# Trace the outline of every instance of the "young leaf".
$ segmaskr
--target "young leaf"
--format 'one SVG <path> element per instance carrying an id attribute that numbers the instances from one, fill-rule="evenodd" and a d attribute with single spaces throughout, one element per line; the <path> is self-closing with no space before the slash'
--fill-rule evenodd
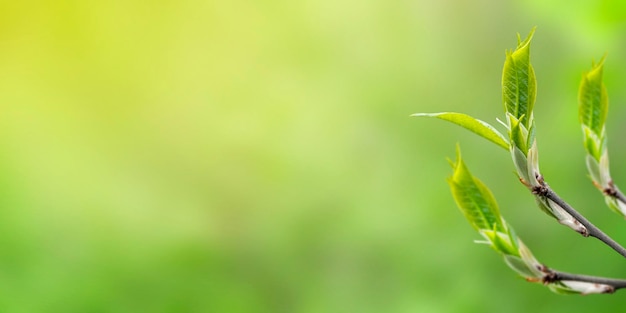
<path id="1" fill-rule="evenodd" d="M 528 279 L 537 278 L 543 277 L 543 273 L 540 270 L 541 265 L 535 258 L 530 251 L 520 239 L 516 237 L 516 239 L 518 246 L 518 253 L 515 255 L 504 255 L 504 259 L 508 266 L 522 276 Z"/>
<path id="2" fill-rule="evenodd" d="M 605 150 L 605 141 L 606 137 L 600 138 L 591 128 L 586 125 L 582 125 L 583 133 L 583 139 L 584 147 L 587 153 L 594 157 L 598 162 Z"/>
<path id="3" fill-rule="evenodd" d="M 516 147 L 511 149 L 512 159 L 517 171 L 519 178 L 522 179 L 525 184 L 529 184 L 531 182 L 531 178 L 528 171 L 528 159 L 520 149 Z"/>
<path id="4" fill-rule="evenodd" d="M 460 151 L 457 147 L 457 161 L 453 164 L 454 172 L 449 182 L 453 194 L 458 206 L 471 224 L 486 240 L 491 247 L 502 255 L 508 266 L 527 279 L 538 281 L 544 276 L 539 269 L 540 264 L 517 236 L 514 231 L 501 216 L 496 202 L 490 190 L 481 182 L 471 174 L 461 157 Z"/>
<path id="5" fill-rule="evenodd" d="M 508 112 L 507 114 L 509 125 L 509 137 L 511 142 L 513 146 L 518 148 L 522 151 L 525 156 L 528 152 L 527 141 L 528 133 L 525 127 L 521 123 L 521 119 L 518 119 Z"/>
<path id="6" fill-rule="evenodd" d="M 605 197 L 605 202 L 610 209 L 614 212 L 619 214 L 624 217 L 626 217 L 626 205 L 618 199 L 614 197 L 607 195 Z"/>
<path id="7" fill-rule="evenodd" d="M 606 89 L 602 79 L 603 67 L 606 55 L 597 63 L 592 65 L 592 69 L 584 74 L 579 89 L 579 117 L 580 123 L 590 128 L 595 133 L 597 137 L 602 137 L 605 122 L 608 110 L 608 97 Z"/>
<path id="8" fill-rule="evenodd" d="M 586 159 L 586 163 L 588 171 L 592 180 L 596 185 L 596 186 L 601 187 L 604 185 L 601 173 L 601 171 L 599 163 L 592 155 L 588 154 L 587 153 Z"/>
<path id="9" fill-rule="evenodd" d="M 507 233 L 506 227 L 501 217 L 498 206 L 492 193 L 482 182 L 473 176 L 461 158 L 460 149 L 457 147 L 457 160 L 454 166 L 454 170 L 453 174 L 448 180 L 453 196 L 458 206 L 472 226 L 478 230 L 487 230 Z"/>
<path id="10" fill-rule="evenodd" d="M 613 182 L 610 174 L 608 153 L 606 147 L 605 124 L 608 111 L 608 97 L 606 89 L 602 79 L 604 62 L 606 57 L 606 54 L 597 64 L 593 63 L 590 71 L 585 73 L 582 78 L 579 90 L 579 119 L 583 132 L 584 146 L 587 153 L 586 164 L 592 180 L 597 188 L 604 193 L 606 203 L 610 209 L 618 213 L 623 216 L 626 216 L 626 202 L 623 201 L 624 196 Z"/>
<path id="11" fill-rule="evenodd" d="M 511 255 L 504 255 L 504 259 L 507 265 L 516 272 L 520 275 L 524 277 L 535 277 L 535 276 L 532 270 L 528 268 L 528 266 L 520 257 Z"/>
<path id="12" fill-rule="evenodd" d="M 512 255 L 519 256 L 519 252 L 517 250 L 516 243 L 511 240 L 511 236 L 509 234 L 501 233 L 501 232 L 485 230 L 484 229 L 479 231 L 489 242 L 492 248 L 497 251 L 506 255 Z M 516 241 L 516 238 L 512 239 Z"/>
<path id="13" fill-rule="evenodd" d="M 533 28 L 527 38 L 523 41 L 521 41 L 518 33 L 518 45 L 515 51 L 507 51 L 502 77 L 503 102 L 506 111 L 518 119 L 528 129 L 529 127 L 536 95 L 536 80 L 534 70 L 530 62 L 530 45 L 535 29 Z"/>
<path id="14" fill-rule="evenodd" d="M 535 140 L 530 146 L 527 156 L 527 163 L 529 180 L 528 183 L 533 187 L 538 187 L 542 185 L 539 178 L 540 174 L 539 167 L 538 150 L 537 145 Z"/>
<path id="15" fill-rule="evenodd" d="M 507 150 L 509 149 L 509 144 L 506 138 L 491 125 L 483 121 L 462 113 L 446 112 L 439 113 L 418 113 L 411 115 L 417 117 L 434 117 L 451 122 L 467 129 L 492 142 Z"/>

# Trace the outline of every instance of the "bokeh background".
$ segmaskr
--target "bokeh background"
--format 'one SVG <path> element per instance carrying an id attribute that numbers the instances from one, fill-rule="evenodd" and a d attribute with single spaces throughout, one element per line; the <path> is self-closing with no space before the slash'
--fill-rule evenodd
<path id="1" fill-rule="evenodd" d="M 457 210 L 444 179 L 451 173 L 445 157 L 453 157 L 458 142 L 472 171 L 493 189 L 504 215 L 541 261 L 560 270 L 626 278 L 625 261 L 595 240 L 581 238 L 541 213 L 514 175 L 508 154 L 489 142 L 443 121 L 408 118 L 414 112 L 461 111 L 491 122 L 502 115 L 500 79 L 505 49 L 515 48 L 517 32 L 524 36 L 537 25 L 532 54 L 539 85 L 536 114 L 542 170 L 554 189 L 617 240 L 626 243 L 626 222 L 608 210 L 586 176 L 577 113 L 577 89 L 581 73 L 608 51 L 605 74 L 611 101 L 608 129 L 614 177 L 626 187 L 626 147 L 623 143 L 626 112 L 626 8 L 618 1 L 530 1 L 460 0 L 438 1 L 275 0 L 261 1 L 0 1 L 0 312 L 541 312 L 606 311 L 623 307 L 623 291 L 611 296 L 561 296 L 516 277 L 489 247 L 472 244 L 478 237 Z"/>

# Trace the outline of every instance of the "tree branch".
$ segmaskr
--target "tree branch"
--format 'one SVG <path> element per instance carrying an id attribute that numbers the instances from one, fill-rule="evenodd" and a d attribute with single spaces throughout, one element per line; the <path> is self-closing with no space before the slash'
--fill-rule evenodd
<path id="1" fill-rule="evenodd" d="M 548 183 L 543 183 L 543 187 L 541 192 L 537 194 L 551 200 L 564 209 L 568 213 L 586 227 L 588 232 L 587 235 L 594 237 L 598 239 L 610 247 L 614 250 L 621 255 L 626 258 L 626 249 L 619 244 L 597 227 L 589 221 L 577 211 L 557 195 L 547 184 Z"/>
<path id="2" fill-rule="evenodd" d="M 582 282 L 594 284 L 605 285 L 606 288 L 601 293 L 613 293 L 619 289 L 626 288 L 626 280 L 622 279 L 618 279 L 595 276 L 577 274 L 559 271 L 551 269 L 544 265 L 542 265 L 539 269 L 544 275 L 541 281 L 545 284 L 567 281 L 574 282 Z M 596 286 L 600 288 L 601 286 Z"/>

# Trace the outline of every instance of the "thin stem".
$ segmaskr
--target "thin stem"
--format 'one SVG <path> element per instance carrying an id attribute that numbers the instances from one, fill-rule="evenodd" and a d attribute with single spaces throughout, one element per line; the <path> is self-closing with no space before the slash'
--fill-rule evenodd
<path id="1" fill-rule="evenodd" d="M 598 239 L 610 247 L 614 250 L 621 255 L 626 258 L 626 249 L 619 244 L 597 227 L 589 221 L 577 211 L 563 200 L 546 184 L 543 184 L 545 188 L 541 194 L 543 196 L 551 200 L 561 207 L 584 226 L 586 227 L 588 232 L 588 236 L 594 237 Z"/>
<path id="2" fill-rule="evenodd" d="M 614 193 L 613 197 L 616 198 L 623 203 L 626 204 L 626 197 L 620 190 L 615 187 L 615 195 Z"/>
<path id="3" fill-rule="evenodd" d="M 608 187 L 602 190 L 603 193 L 625 204 L 626 204 L 626 197 L 613 182 L 612 180 L 608 182 Z"/>
<path id="4" fill-rule="evenodd" d="M 544 265 L 541 265 L 537 268 L 543 273 L 543 277 L 539 280 L 545 284 L 551 284 L 559 282 L 567 285 L 567 282 L 578 282 L 596 284 L 594 287 L 599 288 L 594 290 L 575 290 L 583 294 L 587 293 L 613 293 L 619 289 L 626 288 L 626 280 L 622 279 L 618 279 L 595 276 L 584 275 L 565 272 L 563 272 L 551 269 Z"/>
<path id="5" fill-rule="evenodd" d="M 536 268 L 544 274 L 539 281 L 543 282 L 545 284 L 551 284 L 559 282 L 566 284 L 566 282 L 580 282 L 584 283 L 597 284 L 596 288 L 601 288 L 594 290 L 590 290 L 591 293 L 613 293 L 619 289 L 626 288 L 626 279 L 619 279 L 586 275 L 564 272 L 552 269 L 544 265 L 540 265 Z M 584 294 L 585 294 L 585 290 L 576 290 Z M 528 281 L 536 281 L 531 279 Z"/>
<path id="6" fill-rule="evenodd" d="M 550 275 L 552 279 L 560 281 L 575 281 L 592 283 L 608 285 L 614 288 L 611 292 L 618 289 L 626 288 L 626 280 L 585 275 L 576 274 L 558 271 L 549 269 L 548 275 Z"/>

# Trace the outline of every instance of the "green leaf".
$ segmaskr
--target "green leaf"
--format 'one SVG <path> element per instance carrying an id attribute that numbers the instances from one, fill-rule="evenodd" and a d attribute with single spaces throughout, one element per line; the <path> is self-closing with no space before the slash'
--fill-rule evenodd
<path id="1" fill-rule="evenodd" d="M 518 45 L 515 51 L 506 51 L 506 57 L 503 69 L 502 80 L 503 101 L 505 110 L 518 119 L 528 128 L 532 117 L 532 112 L 536 97 L 536 79 L 533 67 L 530 62 L 530 45 L 535 29 L 534 27 L 525 40 L 521 41 L 518 33 Z"/>
<path id="2" fill-rule="evenodd" d="M 599 138 L 597 134 L 589 127 L 586 125 L 582 125 L 583 132 L 584 138 L 583 137 L 584 143 L 584 147 L 587 153 L 594 157 L 598 161 L 599 161 L 603 153 L 604 148 L 604 144 L 605 138 Z"/>
<path id="3" fill-rule="evenodd" d="M 600 164 L 598 162 L 592 155 L 588 154 L 587 154 L 586 158 L 586 162 L 587 168 L 593 182 L 599 186 L 602 186 L 603 182 L 600 168 Z"/>
<path id="4" fill-rule="evenodd" d="M 462 113 L 446 112 L 439 113 L 418 113 L 411 115 L 417 117 L 434 117 L 451 122 L 467 129 L 492 142 L 507 150 L 509 149 L 509 144 L 506 138 L 491 125 L 483 121 Z"/>
<path id="5" fill-rule="evenodd" d="M 530 124 L 530 128 L 528 131 L 526 145 L 530 150 L 535 142 L 536 134 L 536 129 L 535 125 L 533 121 L 532 120 Z"/>
<path id="6" fill-rule="evenodd" d="M 517 256 L 511 255 L 504 255 L 504 259 L 507 265 L 516 272 L 520 275 L 526 278 L 531 278 L 536 276 L 535 274 L 521 258 Z"/>
<path id="7" fill-rule="evenodd" d="M 605 201 L 608 207 L 613 211 L 624 217 L 626 216 L 624 211 L 623 213 L 623 209 L 620 205 L 620 203 L 618 199 L 614 197 L 607 195 L 605 197 Z"/>
<path id="8" fill-rule="evenodd" d="M 546 199 L 543 199 L 539 197 L 535 197 L 536 203 L 543 212 L 552 217 L 558 219 L 556 215 L 552 212 L 552 210 L 549 206 Z"/>
<path id="9" fill-rule="evenodd" d="M 457 148 L 457 160 L 454 166 L 454 170 L 453 174 L 448 180 L 451 190 L 453 196 L 457 205 L 470 223 L 476 230 L 487 230 L 508 233 L 505 225 L 501 217 L 498 206 L 492 193 L 482 182 L 473 176 L 461 158 L 460 148 Z"/>
<path id="10" fill-rule="evenodd" d="M 527 147 L 528 139 L 528 132 L 525 127 L 521 123 L 521 119 L 518 119 L 508 112 L 507 114 L 509 125 L 509 136 L 512 146 L 519 148 L 524 155 L 527 155 L 528 151 L 528 145 Z"/>
<path id="11" fill-rule="evenodd" d="M 511 240 L 510 236 L 507 234 L 495 231 L 489 231 L 484 229 L 479 232 L 488 239 L 491 244 L 491 247 L 495 250 L 506 255 L 511 255 L 520 256 L 515 245 Z"/>
<path id="12" fill-rule="evenodd" d="M 548 288 L 553 292 L 557 294 L 564 295 L 569 295 L 580 294 L 580 292 L 575 291 L 570 288 L 569 288 L 562 283 L 557 281 L 548 285 Z"/>
<path id="13" fill-rule="evenodd" d="M 603 67 L 606 55 L 596 64 L 592 64 L 592 69 L 584 74 L 580 84 L 578 97 L 579 101 L 579 119 L 580 123 L 590 128 L 597 136 L 601 138 L 603 132 L 608 110 L 608 95 L 602 78 L 603 72 Z"/>
<path id="14" fill-rule="evenodd" d="M 512 159 L 516 168 L 519 177 L 527 184 L 531 182 L 531 178 L 528 171 L 528 162 L 527 158 L 519 148 L 515 147 L 511 149 Z"/>
<path id="15" fill-rule="evenodd" d="M 540 176 L 539 163 L 538 150 L 537 145 L 535 140 L 531 145 L 528 151 L 527 156 L 527 170 L 529 181 L 526 181 L 533 187 L 537 187 L 542 185 L 538 178 Z"/>

